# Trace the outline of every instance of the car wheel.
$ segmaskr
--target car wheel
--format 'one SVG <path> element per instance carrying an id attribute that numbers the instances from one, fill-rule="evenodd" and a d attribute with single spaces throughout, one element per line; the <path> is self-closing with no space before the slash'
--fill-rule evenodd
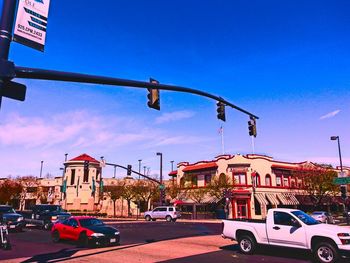
<path id="1" fill-rule="evenodd" d="M 151 218 L 148 214 L 145 218 L 146 221 L 151 221 Z"/>
<path id="2" fill-rule="evenodd" d="M 238 238 L 239 250 L 244 254 L 253 254 L 256 249 L 257 244 L 255 240 L 255 238 L 250 235 L 243 235 Z"/>
<path id="3" fill-rule="evenodd" d="M 43 229 L 46 230 L 51 230 L 52 225 L 51 222 L 44 222 Z"/>
<path id="4" fill-rule="evenodd" d="M 60 240 L 60 236 L 58 231 L 56 229 L 52 234 L 52 240 L 54 243 L 58 243 Z"/>
<path id="5" fill-rule="evenodd" d="M 167 222 L 171 222 L 172 221 L 172 217 L 168 215 L 167 217 L 166 215 L 166 220 Z"/>
<path id="6" fill-rule="evenodd" d="M 316 261 L 316 262 L 323 263 L 333 263 L 338 261 L 339 255 L 338 250 L 332 245 L 326 242 L 322 242 L 318 244 L 317 244 L 314 249 L 314 257 Z"/>
<path id="7" fill-rule="evenodd" d="M 152 218 L 152 221 L 156 221 L 156 219 Z"/>
<path id="8" fill-rule="evenodd" d="M 171 220 L 174 222 L 176 222 L 177 219 L 175 218 Z"/>
<path id="9" fill-rule="evenodd" d="M 80 234 L 78 242 L 79 242 L 79 246 L 84 247 L 89 247 L 89 241 L 87 236 L 85 232 L 84 232 Z"/>

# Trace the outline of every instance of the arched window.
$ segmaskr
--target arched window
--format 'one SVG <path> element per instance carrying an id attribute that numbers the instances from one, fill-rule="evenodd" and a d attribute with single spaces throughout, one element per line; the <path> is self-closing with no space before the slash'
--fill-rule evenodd
<path id="1" fill-rule="evenodd" d="M 272 184 L 271 179 L 271 175 L 267 174 L 266 173 L 265 180 L 265 185 L 267 186 L 271 186 Z"/>
<path id="2" fill-rule="evenodd" d="M 257 187 L 261 185 L 260 176 L 257 172 L 254 177 L 254 186 Z"/>

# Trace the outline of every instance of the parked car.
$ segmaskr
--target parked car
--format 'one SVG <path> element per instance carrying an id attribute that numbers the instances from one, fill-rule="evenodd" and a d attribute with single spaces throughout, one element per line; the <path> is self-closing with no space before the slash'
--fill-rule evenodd
<path id="1" fill-rule="evenodd" d="M 46 230 L 50 230 L 54 223 L 65 220 L 71 216 L 71 214 L 64 211 L 59 205 L 55 205 L 41 204 L 42 205 L 37 205 L 33 206 L 32 210 L 28 211 L 23 211 L 23 215 L 26 222 L 32 224 L 43 227 Z"/>
<path id="2" fill-rule="evenodd" d="M 328 212 L 324 211 L 315 211 L 311 214 L 311 218 L 312 217 L 318 221 L 322 223 L 330 224 L 334 224 L 335 222 L 333 217 Z"/>
<path id="3" fill-rule="evenodd" d="M 144 217 L 146 221 L 156 221 L 156 219 L 164 219 L 169 222 L 173 221 L 174 222 L 179 218 L 181 217 L 181 213 L 173 206 L 159 206 L 161 207 L 157 207 L 151 211 L 148 211 L 144 213 Z"/>
<path id="4" fill-rule="evenodd" d="M 13 230 L 11 229 L 18 231 L 22 231 L 26 224 L 22 215 L 17 213 L 12 207 L 13 206 L 4 205 L 0 205 L 0 216 L 2 219 L 3 224 L 7 225 L 8 229 Z"/>
<path id="5" fill-rule="evenodd" d="M 74 216 L 61 222 L 54 224 L 51 231 L 52 237 L 53 242 L 58 242 L 61 240 L 70 240 L 77 241 L 81 245 L 87 247 L 93 245 L 104 245 L 113 244 L 118 245 L 120 241 L 120 232 L 116 228 L 109 226 L 105 225 L 102 221 L 96 218 L 87 216 Z"/>
<path id="6" fill-rule="evenodd" d="M 266 245 L 288 247 L 308 250 L 312 252 L 316 262 L 325 263 L 334 263 L 341 257 L 350 257 L 350 229 L 346 227 L 322 224 L 307 214 L 302 211 L 293 209 L 286 209 L 269 209 L 266 220 L 260 220 L 244 219 L 238 220 L 234 219 L 228 220 L 223 220 L 222 237 L 238 241 L 240 251 L 245 254 L 253 254 L 258 245 Z"/>

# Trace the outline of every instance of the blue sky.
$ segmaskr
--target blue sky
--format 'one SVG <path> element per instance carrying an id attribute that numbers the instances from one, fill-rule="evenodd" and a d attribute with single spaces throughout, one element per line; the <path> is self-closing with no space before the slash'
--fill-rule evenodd
<path id="1" fill-rule="evenodd" d="M 16 43 L 11 44 L 10 58 L 16 65 L 117 77 L 145 81 L 152 77 L 165 84 L 173 84 L 202 90 L 219 96 L 261 117 L 257 123 L 258 135 L 255 141 L 255 152 L 272 156 L 277 160 L 296 162 L 307 160 L 337 165 L 339 161 L 336 142 L 328 140 L 331 135 L 340 135 L 344 165 L 350 165 L 349 139 L 350 36 L 349 1 L 245 1 L 160 1 L 105 1 L 101 4 L 95 1 L 83 1 L 51 0 L 45 52 L 41 53 Z M 150 168 L 150 174 L 159 174 L 159 158 L 155 152 L 163 152 L 165 172 L 171 169 L 170 162 L 209 160 L 221 153 L 221 142 L 218 128 L 224 126 L 225 153 L 252 153 L 252 148 L 247 126 L 248 116 L 233 109 L 226 108 L 226 123 L 216 120 L 216 101 L 190 94 L 161 91 L 161 112 L 147 108 L 147 91 L 142 89 L 20 79 L 27 85 L 26 102 L 18 102 L 4 97 L 0 114 L 0 178 L 9 175 L 39 175 L 40 161 L 44 161 L 43 174 L 59 175 L 65 152 L 70 159 L 85 152 L 96 158 L 104 156 L 108 162 L 131 165 L 138 171 L 138 159 L 142 159 L 142 165 Z M 113 175 L 113 170 L 106 167 L 104 174 L 107 178 Z M 120 176 L 124 171 L 117 171 Z"/>

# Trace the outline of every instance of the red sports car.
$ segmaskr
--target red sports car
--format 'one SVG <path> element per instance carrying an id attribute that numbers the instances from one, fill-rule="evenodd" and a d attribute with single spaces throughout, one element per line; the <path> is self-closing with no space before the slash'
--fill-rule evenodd
<path id="1" fill-rule="evenodd" d="M 80 245 L 84 246 L 97 245 L 106 245 L 113 244 L 118 245 L 120 240 L 120 232 L 116 228 L 109 226 L 105 225 L 102 221 L 98 219 L 93 217 L 83 216 L 74 216 L 65 220 L 65 221 L 54 224 L 51 231 L 52 237 L 53 242 L 58 242 L 61 240 L 69 240 L 78 241 Z"/>

